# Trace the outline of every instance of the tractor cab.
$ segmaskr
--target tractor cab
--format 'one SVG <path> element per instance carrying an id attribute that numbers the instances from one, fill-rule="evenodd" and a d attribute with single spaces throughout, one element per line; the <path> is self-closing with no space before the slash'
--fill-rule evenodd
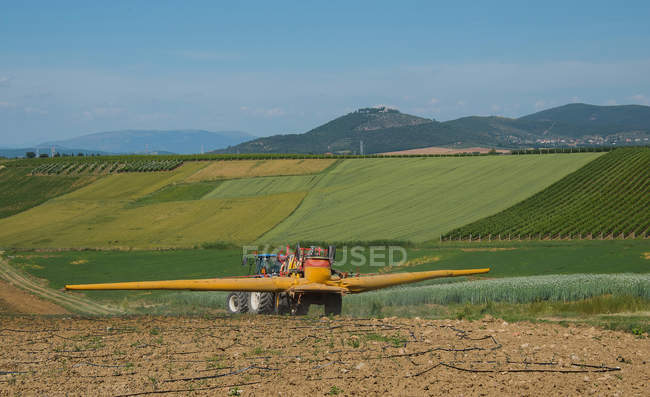
<path id="1" fill-rule="evenodd" d="M 251 274 L 254 264 L 255 269 L 253 274 L 258 275 L 266 276 L 267 275 L 276 275 L 280 273 L 281 264 L 278 260 L 278 256 L 275 254 L 253 254 L 244 256 L 242 261 L 242 265 L 248 264 L 249 268 L 249 274 Z"/>

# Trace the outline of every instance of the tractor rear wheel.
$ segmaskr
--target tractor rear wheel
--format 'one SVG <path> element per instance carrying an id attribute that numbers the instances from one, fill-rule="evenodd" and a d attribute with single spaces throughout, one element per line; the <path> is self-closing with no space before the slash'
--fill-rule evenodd
<path id="1" fill-rule="evenodd" d="M 226 299 L 226 307 L 227 311 L 231 314 L 235 314 L 240 313 L 240 299 L 237 292 L 232 292 L 230 293 L 229 293 Z"/>
<path id="2" fill-rule="evenodd" d="M 251 292 L 249 295 L 248 305 L 248 309 L 251 313 L 256 314 L 269 314 L 274 313 L 275 309 L 275 298 L 273 293 L 265 292 Z"/>
<path id="3" fill-rule="evenodd" d="M 250 310 L 248 308 L 249 306 L 249 293 L 247 292 L 237 292 L 237 294 L 239 302 L 239 313 L 246 313 Z"/>
<path id="4" fill-rule="evenodd" d="M 325 298 L 324 311 L 325 315 L 340 315 L 342 310 L 342 294 L 330 294 Z"/>

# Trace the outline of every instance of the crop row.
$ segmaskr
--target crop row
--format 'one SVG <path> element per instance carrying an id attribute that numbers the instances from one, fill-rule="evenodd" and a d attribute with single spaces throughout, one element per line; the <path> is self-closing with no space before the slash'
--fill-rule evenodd
<path id="1" fill-rule="evenodd" d="M 173 159 L 163 160 L 156 160 L 144 159 L 121 161 L 102 161 L 102 159 L 95 158 L 93 162 L 76 162 L 54 161 L 46 162 L 32 169 L 31 175 L 70 175 L 93 174 L 106 174 L 126 172 L 144 172 L 167 171 L 173 170 L 182 164 L 182 161 Z"/>
<path id="2" fill-rule="evenodd" d="M 616 150 L 600 157 L 545 189 L 514 206 L 494 215 L 451 231 L 442 236 L 440 240 L 471 240 L 556 239 L 598 239 L 647 237 L 650 225 L 650 148 L 627 148 Z"/>
<path id="3" fill-rule="evenodd" d="M 456 282 L 416 287 L 401 287 L 347 297 L 346 304 L 370 305 L 377 303 L 383 306 L 399 306 L 429 304 L 449 304 L 460 303 L 483 304 L 489 302 L 528 303 L 547 300 L 569 302 L 603 295 L 632 296 L 650 299 L 650 274 L 575 274 L 573 275 L 550 275 L 506 278 L 486 280 Z"/>

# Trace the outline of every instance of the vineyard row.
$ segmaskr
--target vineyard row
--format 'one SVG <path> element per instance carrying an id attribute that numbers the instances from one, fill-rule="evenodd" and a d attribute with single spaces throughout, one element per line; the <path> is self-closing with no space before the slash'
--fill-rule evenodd
<path id="1" fill-rule="evenodd" d="M 42 164 L 31 171 L 31 175 L 70 175 L 93 174 L 108 174 L 128 172 L 145 172 L 170 171 L 180 166 L 184 162 L 179 160 L 152 160 L 118 161 L 104 161 L 96 159 L 92 162 L 49 162 Z"/>

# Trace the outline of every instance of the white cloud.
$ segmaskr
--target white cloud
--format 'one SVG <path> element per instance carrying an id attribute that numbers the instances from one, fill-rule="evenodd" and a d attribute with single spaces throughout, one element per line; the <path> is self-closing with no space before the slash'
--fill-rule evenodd
<path id="1" fill-rule="evenodd" d="M 606 105 L 612 106 L 614 105 L 618 105 L 618 102 L 614 99 L 610 99 L 606 101 Z"/>
<path id="2" fill-rule="evenodd" d="M 7 108 L 15 106 L 12 103 L 5 101 L 0 101 L 0 108 Z"/>
<path id="3" fill-rule="evenodd" d="M 646 105 L 650 105 L 650 98 L 649 98 L 642 94 L 636 94 L 629 98 L 632 100 L 640 104 Z"/>
<path id="4" fill-rule="evenodd" d="M 432 105 L 438 104 L 440 101 L 439 99 L 435 98 L 431 98 L 429 102 Z"/>
<path id="5" fill-rule="evenodd" d="M 0 76 L 0 86 L 8 86 L 10 81 L 10 78 L 5 76 Z"/>
<path id="6" fill-rule="evenodd" d="M 457 106 L 464 107 L 467 103 L 466 101 L 461 99 L 457 101 Z"/>
<path id="7" fill-rule="evenodd" d="M 546 101 L 542 100 L 537 100 L 534 105 L 534 108 L 537 110 L 541 110 L 547 107 L 547 105 Z"/>
<path id="8" fill-rule="evenodd" d="M 265 116 L 270 117 L 276 117 L 285 115 L 286 113 L 283 109 L 279 108 L 270 108 L 272 109 L 267 109 L 263 112 Z"/>
<path id="9" fill-rule="evenodd" d="M 496 112 L 500 111 L 502 107 L 499 105 L 495 104 L 494 103 L 491 107 L 492 112 Z"/>
<path id="10" fill-rule="evenodd" d="M 581 101 L 580 97 L 576 96 L 574 96 L 570 98 L 571 103 L 577 103 L 581 102 Z"/>

